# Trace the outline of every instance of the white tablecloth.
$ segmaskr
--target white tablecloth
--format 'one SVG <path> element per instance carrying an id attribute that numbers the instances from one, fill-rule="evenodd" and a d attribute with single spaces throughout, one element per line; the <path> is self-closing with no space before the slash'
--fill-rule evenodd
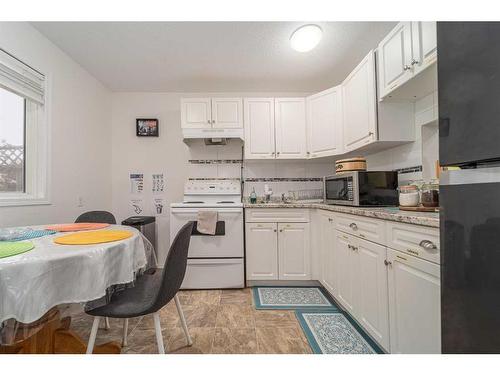
<path id="1" fill-rule="evenodd" d="M 62 235 L 61 233 L 32 240 L 35 245 L 35 249 L 20 255 L 0 259 L 0 323 L 7 319 L 13 318 L 22 323 L 29 323 L 37 320 L 53 307 L 65 303 L 79 303 L 94 300 L 104 296 L 108 287 L 114 285 L 132 282 L 137 272 L 147 266 L 147 258 L 143 238 L 137 230 L 127 226 L 113 225 L 106 229 L 119 229 L 132 231 L 134 235 L 127 239 L 115 242 L 93 245 L 58 245 L 53 242 L 53 238 Z"/>

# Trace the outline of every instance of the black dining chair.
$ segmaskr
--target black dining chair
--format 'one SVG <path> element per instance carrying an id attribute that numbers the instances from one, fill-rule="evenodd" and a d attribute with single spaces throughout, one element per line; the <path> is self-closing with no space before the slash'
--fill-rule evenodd
<path id="1" fill-rule="evenodd" d="M 124 290 L 113 294 L 109 304 L 85 312 L 95 317 L 87 347 L 87 354 L 92 354 L 99 324 L 100 317 L 120 318 L 125 319 L 153 314 L 158 350 L 160 354 L 164 354 L 165 350 L 161 328 L 159 310 L 174 299 L 183 329 L 187 339 L 188 345 L 192 345 L 192 340 L 189 333 L 187 325 L 177 294 L 183 281 L 186 271 L 188 250 L 194 223 L 190 221 L 180 229 L 172 243 L 163 269 L 156 269 L 152 272 L 145 273 L 137 278 L 133 287 Z"/>
<path id="2" fill-rule="evenodd" d="M 113 214 L 107 211 L 91 211 L 81 214 L 75 221 L 75 223 L 101 223 L 116 224 L 116 220 Z"/>
<path id="3" fill-rule="evenodd" d="M 99 223 L 116 224 L 116 220 L 113 214 L 107 211 L 88 211 L 78 216 L 74 223 Z M 128 321 L 124 323 L 124 337 L 122 345 L 126 345 L 126 338 L 128 323 Z M 104 327 L 107 330 L 111 329 L 110 328 L 109 318 L 106 318 Z"/>

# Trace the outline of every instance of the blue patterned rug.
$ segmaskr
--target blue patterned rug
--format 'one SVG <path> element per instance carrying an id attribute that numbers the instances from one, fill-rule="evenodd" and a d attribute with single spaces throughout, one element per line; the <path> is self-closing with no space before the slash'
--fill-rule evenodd
<path id="1" fill-rule="evenodd" d="M 330 311 L 333 309 L 338 312 L 337 307 L 334 302 L 330 300 L 327 293 L 324 293 L 320 287 L 254 287 L 253 290 L 256 309 L 305 309 L 314 308 L 316 312 L 320 308 L 326 308 Z"/>
<path id="2" fill-rule="evenodd" d="M 311 347 L 314 353 L 323 354 L 370 354 L 383 353 L 379 346 L 368 336 L 362 330 L 350 317 L 337 310 L 325 311 L 299 311 L 295 312 L 301 326 L 305 333 Z"/>

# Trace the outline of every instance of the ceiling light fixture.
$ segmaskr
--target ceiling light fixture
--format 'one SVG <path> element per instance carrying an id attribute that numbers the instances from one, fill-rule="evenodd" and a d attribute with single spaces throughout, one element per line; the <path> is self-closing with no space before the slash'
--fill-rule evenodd
<path id="1" fill-rule="evenodd" d="M 311 24 L 303 25 L 293 32 L 290 38 L 290 42 L 293 49 L 299 52 L 306 52 L 312 50 L 320 41 L 322 37 L 322 29 L 317 25 Z"/>

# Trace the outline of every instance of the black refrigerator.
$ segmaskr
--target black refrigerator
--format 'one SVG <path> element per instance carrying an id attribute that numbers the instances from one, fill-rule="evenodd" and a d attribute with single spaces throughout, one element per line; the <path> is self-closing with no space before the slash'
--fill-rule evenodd
<path id="1" fill-rule="evenodd" d="M 460 166 L 460 170 L 443 172 L 440 181 L 441 281 L 441 309 L 442 353 L 500 353 L 500 23 L 490 22 L 439 22 L 437 26 L 439 117 L 439 157 L 441 166 Z"/>

